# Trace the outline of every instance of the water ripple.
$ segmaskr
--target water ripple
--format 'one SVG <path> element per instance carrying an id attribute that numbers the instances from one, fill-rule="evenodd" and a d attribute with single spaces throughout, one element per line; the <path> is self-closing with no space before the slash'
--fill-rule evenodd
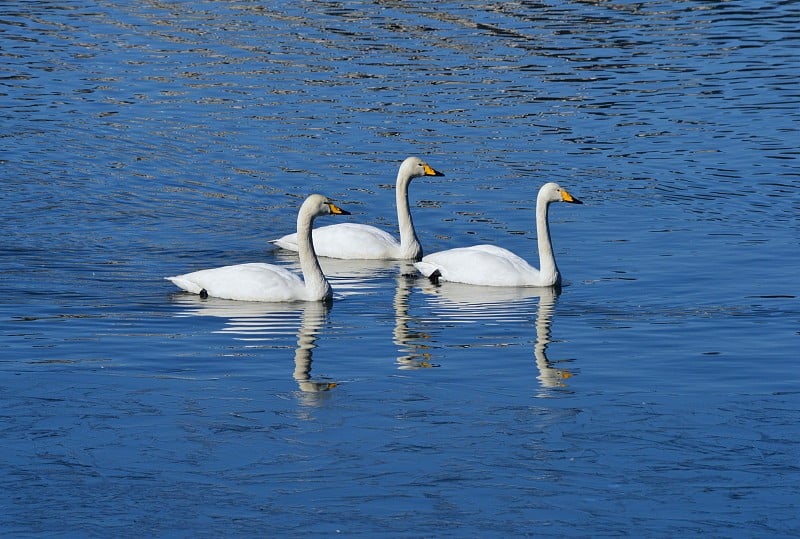
<path id="1" fill-rule="evenodd" d="M 266 528 L 277 535 L 418 535 L 445 528 L 454 535 L 651 536 L 738 535 L 797 536 L 796 501 L 798 258 L 798 4 L 794 2 L 507 2 L 214 2 L 10 1 L 0 7 L 0 118 L 3 124 L 0 158 L 0 336 L 4 455 L 0 531 L 5 535 L 253 535 Z M 404 263 L 352 264 L 322 261 L 335 290 L 334 306 L 234 304 L 177 294 L 162 277 L 193 269 L 262 260 L 298 269 L 296 256 L 273 250 L 267 241 L 294 229 L 298 202 L 311 192 L 326 192 L 354 214 L 349 218 L 395 231 L 393 186 L 398 162 L 412 153 L 426 157 L 448 175 L 416 180 L 411 194 L 415 224 L 426 252 L 487 241 L 535 258 L 535 192 L 544 181 L 558 181 L 586 203 L 581 208 L 553 207 L 550 217 L 556 257 L 570 284 L 559 297 L 532 291 L 432 287 Z"/>

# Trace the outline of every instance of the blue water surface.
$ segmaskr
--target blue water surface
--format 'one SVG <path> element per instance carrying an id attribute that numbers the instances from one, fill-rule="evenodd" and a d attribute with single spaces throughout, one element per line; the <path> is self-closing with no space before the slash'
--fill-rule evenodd
<path id="1" fill-rule="evenodd" d="M 0 445 L 0 534 L 11 537 L 296 537 L 339 535 L 349 537 L 794 537 L 799 535 L 800 433 L 800 177 L 799 6 L 792 2 L 584 2 L 250 2 L 126 2 L 73 0 L 64 2 L 5 2 L 0 8 L 0 198 Z M 230 302 L 183 294 L 163 277 L 209 267 L 260 260 L 299 269 L 296 255 L 275 249 L 266 241 L 294 230 L 298 205 L 308 193 L 323 192 L 362 221 L 396 233 L 393 185 L 399 163 L 408 155 L 420 155 L 446 176 L 416 179 L 410 188 L 414 221 L 425 252 L 480 243 L 501 245 L 538 264 L 534 211 L 538 186 L 556 180 L 585 205 L 554 205 L 549 213 L 556 256 L 565 281 L 562 290 L 433 286 L 405 262 L 321 262 L 336 292 L 332 305 Z"/>

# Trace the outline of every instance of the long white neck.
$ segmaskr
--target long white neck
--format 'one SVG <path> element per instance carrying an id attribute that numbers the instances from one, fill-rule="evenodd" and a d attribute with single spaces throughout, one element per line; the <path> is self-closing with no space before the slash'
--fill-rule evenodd
<path id="1" fill-rule="evenodd" d="M 400 240 L 400 249 L 402 252 L 402 258 L 409 259 L 419 259 L 422 255 L 422 249 L 417 237 L 410 211 L 408 195 L 408 191 L 409 185 L 412 179 L 401 169 L 398 173 L 396 184 L 396 203 Z"/>
<path id="2" fill-rule="evenodd" d="M 314 216 L 307 208 L 301 208 L 297 220 L 297 229 L 298 249 L 300 264 L 304 279 L 307 296 L 306 300 L 313 301 L 328 299 L 332 296 L 332 290 L 321 269 L 312 241 L 312 227 Z"/>
<path id="3" fill-rule="evenodd" d="M 549 201 L 542 199 L 537 199 L 536 216 L 538 246 L 540 262 L 540 272 L 542 279 L 542 286 L 548 286 L 555 285 L 560 283 L 560 274 L 555 260 L 550 236 L 548 215 Z"/>

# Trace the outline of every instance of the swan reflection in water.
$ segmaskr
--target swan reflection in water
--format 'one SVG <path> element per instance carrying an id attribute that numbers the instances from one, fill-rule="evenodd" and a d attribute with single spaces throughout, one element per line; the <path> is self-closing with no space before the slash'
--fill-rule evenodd
<path id="1" fill-rule="evenodd" d="M 412 332 L 409 325 L 413 318 L 409 316 L 409 298 L 412 288 L 420 278 L 411 260 L 351 260 L 320 257 L 319 261 L 324 273 L 330 281 L 337 297 L 344 297 L 370 293 L 383 286 L 387 277 L 394 274 L 396 285 L 393 303 L 395 315 L 394 343 L 401 347 L 401 355 L 397 360 L 400 369 L 415 369 L 437 367 L 430 360 L 430 353 L 425 351 L 430 347 L 426 344 L 417 342 L 430 339 L 430 335 L 423 332 Z M 296 262 L 296 254 L 283 251 L 276 251 L 275 256 L 290 266 Z"/>
<path id="2" fill-rule="evenodd" d="M 411 330 L 411 323 L 416 320 L 409 315 L 409 301 L 412 288 L 419 280 L 412 262 L 403 261 L 396 279 L 396 285 L 393 305 L 395 312 L 395 325 L 393 333 L 393 341 L 400 349 L 400 355 L 397 359 L 398 368 L 402 370 L 408 370 L 438 367 L 438 365 L 431 362 L 431 355 L 428 351 L 431 347 L 426 341 L 430 341 L 431 335 L 422 331 L 415 331 Z"/>
<path id="3" fill-rule="evenodd" d="M 225 319 L 225 326 L 216 332 L 232 335 L 235 339 L 249 344 L 245 345 L 254 348 L 293 334 L 297 334 L 297 344 L 295 352 L 293 377 L 297 383 L 304 404 L 315 404 L 322 394 L 337 386 L 336 382 L 326 379 L 315 379 L 311 377 L 312 361 L 312 351 L 316 346 L 315 341 L 326 319 L 330 309 L 330 302 L 265 303 L 234 301 L 215 298 L 202 299 L 194 294 L 178 294 L 174 296 L 174 302 L 185 308 L 179 316 L 207 316 Z"/>
<path id="4" fill-rule="evenodd" d="M 572 372 L 566 369 L 554 367 L 553 362 L 547 358 L 547 348 L 551 341 L 551 326 L 556 302 L 561 291 L 560 287 L 500 287 L 478 286 L 447 282 L 440 285 L 433 285 L 426 281 L 422 291 L 428 294 L 437 319 L 446 319 L 454 322 L 503 324 L 527 322 L 534 303 L 538 298 L 535 321 L 536 335 L 534 346 L 535 362 L 539 373 L 537 378 L 542 388 L 547 389 L 565 387 L 565 381 L 573 376 Z"/>

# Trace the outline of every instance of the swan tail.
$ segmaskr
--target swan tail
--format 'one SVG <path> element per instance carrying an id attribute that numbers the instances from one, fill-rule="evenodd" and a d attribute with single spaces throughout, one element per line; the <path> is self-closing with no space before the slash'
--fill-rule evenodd
<path id="1" fill-rule="evenodd" d="M 430 279 L 439 279 L 441 276 L 441 272 L 439 268 L 435 265 L 423 260 L 414 263 L 415 268 L 424 276 Z"/>
<path id="2" fill-rule="evenodd" d="M 280 238 L 269 240 L 269 242 L 283 249 L 298 252 L 297 235 L 295 234 L 290 234 Z"/>
<path id="3" fill-rule="evenodd" d="M 166 277 L 165 279 L 170 281 L 177 286 L 183 290 L 192 293 L 201 294 L 205 289 L 193 282 L 186 279 L 182 276 L 175 276 L 171 277 Z"/>

